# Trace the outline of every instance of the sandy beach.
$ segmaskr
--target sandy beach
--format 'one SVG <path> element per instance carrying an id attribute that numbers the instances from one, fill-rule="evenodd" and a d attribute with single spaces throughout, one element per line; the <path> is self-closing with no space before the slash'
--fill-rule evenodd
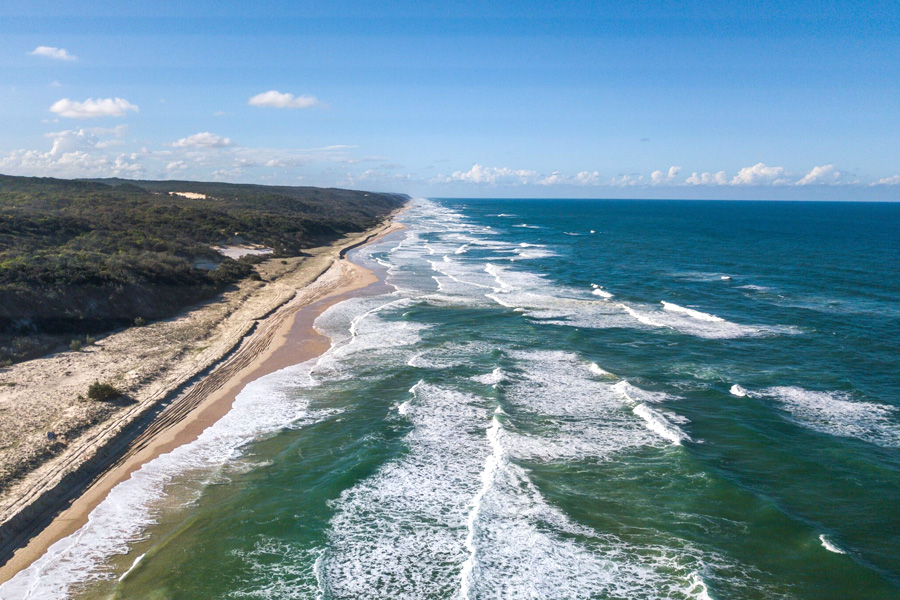
<path id="1" fill-rule="evenodd" d="M 230 410 L 236 396 L 247 383 L 283 368 L 313 358 L 328 349 L 330 340 L 313 329 L 315 318 L 330 306 L 379 283 L 374 273 L 345 259 L 346 252 L 403 228 L 390 219 L 380 227 L 310 251 L 308 257 L 270 260 L 258 266 L 262 282 L 246 281 L 220 299 L 163 322 L 115 333 L 82 352 L 64 352 L 16 365 L 0 373 L 0 432 L 0 469 L 7 482 L 0 495 L 0 583 L 8 580 L 43 554 L 50 545 L 80 528 L 109 491 L 148 461 L 191 441 Z M 75 399 L 93 380 L 114 381 L 132 402 L 113 405 Z M 55 431 L 58 440 L 48 441 L 46 431 Z"/>

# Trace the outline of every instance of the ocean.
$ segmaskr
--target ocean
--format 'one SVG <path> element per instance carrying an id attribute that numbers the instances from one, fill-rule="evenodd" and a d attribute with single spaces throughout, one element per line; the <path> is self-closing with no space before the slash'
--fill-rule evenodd
<path id="1" fill-rule="evenodd" d="M 327 354 L 252 382 L 240 393 L 232 411 L 194 442 L 147 464 L 103 501 L 81 531 L 55 544 L 37 563 L 0 588 L 0 598 L 589 599 L 900 599 L 900 204 L 747 202 L 416 199 L 400 218 L 407 229 L 350 255 L 385 278 L 391 291 L 349 299 L 326 310 L 315 325 L 333 340 Z"/>

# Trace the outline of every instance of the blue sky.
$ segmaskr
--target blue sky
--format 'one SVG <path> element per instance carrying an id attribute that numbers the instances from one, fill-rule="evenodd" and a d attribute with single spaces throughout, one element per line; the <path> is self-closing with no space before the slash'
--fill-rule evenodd
<path id="1" fill-rule="evenodd" d="M 3 1 L 0 10 L 0 173 L 25 175 L 207 180 L 349 187 L 436 196 L 507 197 L 732 198 L 900 200 L 900 13 L 895 2 L 574 2 L 214 2 L 72 3 Z"/>

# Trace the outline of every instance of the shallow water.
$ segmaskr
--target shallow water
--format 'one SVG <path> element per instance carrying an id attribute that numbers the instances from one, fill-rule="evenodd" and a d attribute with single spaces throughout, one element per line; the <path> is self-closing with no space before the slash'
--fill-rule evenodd
<path id="1" fill-rule="evenodd" d="M 327 355 L 257 380 L 241 393 L 232 412 L 195 442 L 147 465 L 112 493 L 78 534 L 57 544 L 38 564 L 0 588 L 1 598 L 717 598 L 900 598 L 900 385 L 898 381 L 900 204 L 865 204 L 505 200 L 417 201 L 403 216 L 407 231 L 355 253 L 355 260 L 382 270 L 395 292 L 345 301 L 322 314 L 316 326 L 334 340 Z"/>

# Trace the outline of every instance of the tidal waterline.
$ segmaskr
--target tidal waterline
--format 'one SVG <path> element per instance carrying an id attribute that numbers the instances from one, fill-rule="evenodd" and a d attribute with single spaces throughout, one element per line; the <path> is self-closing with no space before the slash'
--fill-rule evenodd
<path id="1" fill-rule="evenodd" d="M 900 416 L 897 378 L 900 206 L 874 204 L 416 200 L 403 217 L 407 232 L 356 253 L 355 260 L 381 269 L 393 291 L 349 300 L 330 308 L 315 324 L 334 344 L 325 356 L 257 380 L 242 392 L 233 411 L 197 441 L 149 465 L 94 512 L 92 523 L 28 584 L 32 597 L 222 598 L 900 598 Z"/>

